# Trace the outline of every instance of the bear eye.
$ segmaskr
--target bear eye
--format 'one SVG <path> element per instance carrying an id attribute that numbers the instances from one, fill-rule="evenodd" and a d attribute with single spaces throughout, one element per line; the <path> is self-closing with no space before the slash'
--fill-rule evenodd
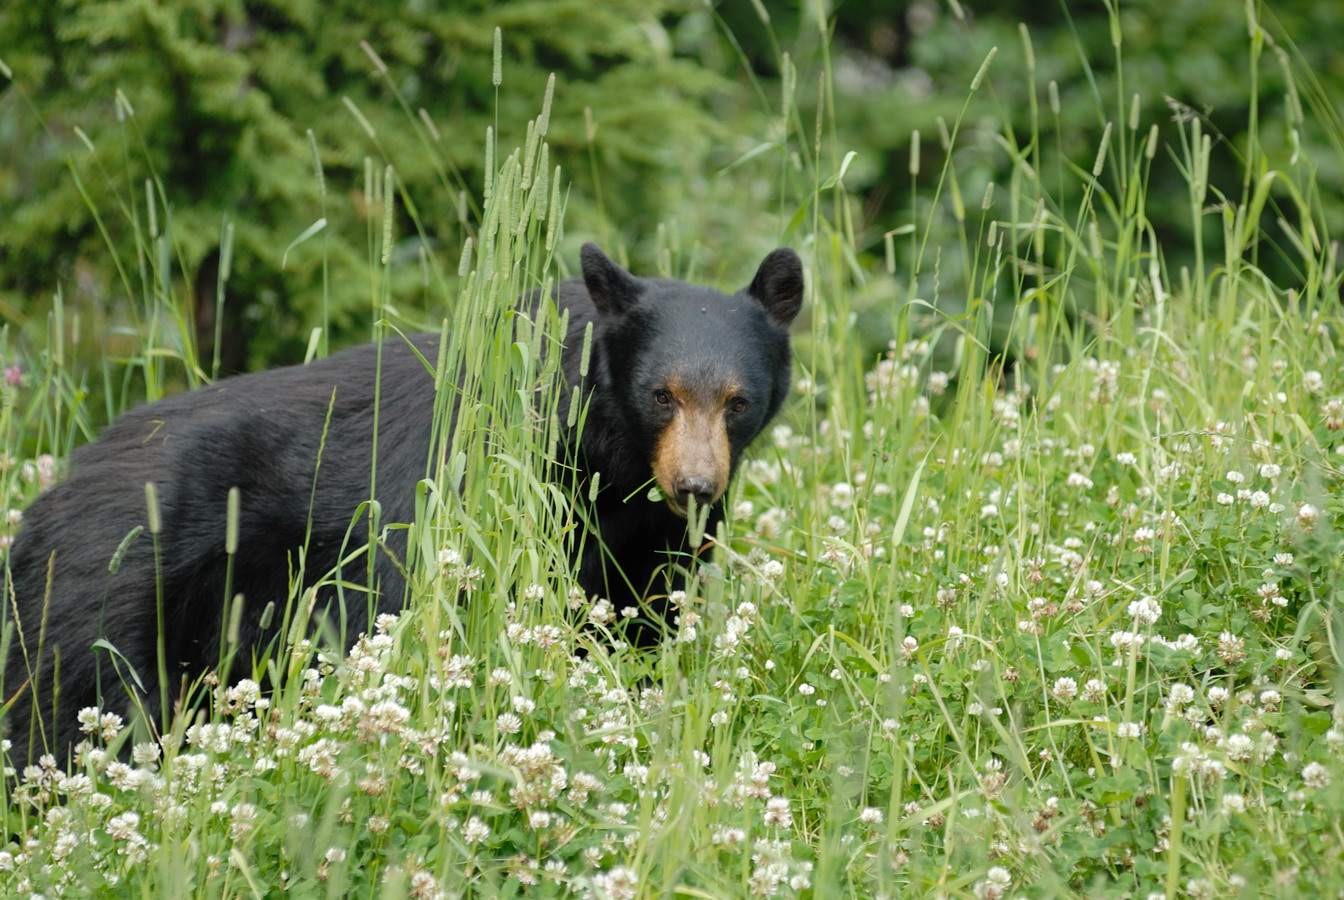
<path id="1" fill-rule="evenodd" d="M 733 413 L 740 413 L 744 411 L 747 406 L 747 402 L 745 398 L 739 397 L 734 397 L 729 403 L 729 410 Z"/>
<path id="2" fill-rule="evenodd" d="M 660 405 L 666 406 L 671 404 L 672 400 L 670 392 L 664 389 L 659 389 L 654 392 L 654 400 Z"/>

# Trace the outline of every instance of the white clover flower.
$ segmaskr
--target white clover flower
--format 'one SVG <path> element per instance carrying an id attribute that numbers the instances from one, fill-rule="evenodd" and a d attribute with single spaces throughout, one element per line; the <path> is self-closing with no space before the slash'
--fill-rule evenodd
<path id="1" fill-rule="evenodd" d="M 995 866 L 989 869 L 984 880 L 976 882 L 973 887 L 973 895 L 980 900 L 1001 900 L 1011 885 L 1011 875 L 1005 867 Z"/>
<path id="2" fill-rule="evenodd" d="M 1249 500 L 1250 505 L 1254 508 L 1261 509 L 1270 505 L 1271 499 L 1269 495 L 1263 491 L 1255 491 L 1250 495 Z"/>
<path id="3" fill-rule="evenodd" d="M 773 797 L 766 801 L 766 811 L 764 815 L 764 821 L 766 825 L 774 825 L 784 829 L 792 825 L 792 817 L 787 799 L 780 797 Z"/>
<path id="4" fill-rule="evenodd" d="M 1083 687 L 1081 699 L 1088 702 L 1095 702 L 1100 700 L 1106 695 L 1106 686 L 1100 679 L 1092 678 L 1087 681 Z"/>
<path id="5" fill-rule="evenodd" d="M 1177 683 L 1172 685 L 1169 691 L 1168 699 L 1170 704 L 1177 709 L 1193 701 L 1194 697 L 1194 689 L 1190 685 L 1182 683 Z"/>
<path id="6" fill-rule="evenodd" d="M 1253 738 L 1241 733 L 1237 733 L 1227 737 L 1223 743 L 1223 747 L 1228 759 L 1234 762 L 1244 762 L 1249 761 L 1255 746 Z"/>
<path id="7" fill-rule="evenodd" d="M 1054 683 L 1052 687 L 1052 694 L 1056 697 L 1062 700 L 1071 700 L 1077 696 L 1078 690 L 1077 682 L 1072 677 L 1059 677 Z"/>
<path id="8" fill-rule="evenodd" d="M 462 838 L 467 844 L 479 843 L 488 837 L 490 833 L 490 828 L 478 816 L 472 816 L 462 830 Z"/>
<path id="9" fill-rule="evenodd" d="M 1331 775 L 1325 766 L 1318 762 L 1313 762 L 1306 765 L 1302 771 L 1302 778 L 1307 787 L 1318 789 L 1327 787 L 1331 782 Z"/>
<path id="10" fill-rule="evenodd" d="M 1271 479 L 1277 478 L 1281 472 L 1281 467 L 1276 464 L 1267 464 L 1260 465 L 1259 472 L 1262 478 Z"/>
<path id="11" fill-rule="evenodd" d="M 1137 624 L 1144 626 L 1149 626 L 1155 623 L 1161 616 L 1162 608 L 1156 599 L 1150 596 L 1145 596 L 1128 604 L 1128 614 L 1136 620 Z"/>
<path id="12" fill-rule="evenodd" d="M 128 841 L 139 837 L 137 830 L 140 819 L 138 814 L 134 812 L 127 812 L 114 817 L 108 822 L 107 831 L 115 839 Z"/>
<path id="13" fill-rule="evenodd" d="M 1231 470 L 1226 473 L 1226 480 L 1231 483 L 1236 484 L 1242 484 L 1245 480 L 1245 475 L 1239 471 Z"/>
<path id="14" fill-rule="evenodd" d="M 77 720 L 83 733 L 90 734 L 97 730 L 101 712 L 99 708 L 90 706 L 80 709 L 77 713 Z"/>
<path id="15" fill-rule="evenodd" d="M 1244 813 L 1246 809 L 1246 802 L 1243 795 L 1236 793 L 1227 793 L 1221 798 L 1220 809 L 1224 814 L 1235 814 Z"/>

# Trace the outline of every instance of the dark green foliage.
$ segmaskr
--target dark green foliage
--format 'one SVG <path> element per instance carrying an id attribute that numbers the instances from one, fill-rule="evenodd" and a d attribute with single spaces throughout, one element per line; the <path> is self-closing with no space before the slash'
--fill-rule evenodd
<path id="1" fill-rule="evenodd" d="M 135 237 L 150 244 L 147 195 L 154 196 L 158 233 L 171 235 L 160 259 L 172 261 L 172 288 L 185 291 L 196 318 L 197 355 L 209 370 L 221 236 L 226 223 L 236 230 L 222 326 L 224 370 L 298 357 L 327 305 L 334 334 L 363 338 L 376 292 L 366 234 L 381 229 L 381 210 L 369 209 L 365 168 L 380 179 L 391 164 L 403 189 L 398 208 L 413 208 L 423 233 L 399 220 L 400 259 L 415 262 L 423 238 L 432 250 L 459 247 L 474 226 L 487 126 L 500 125 L 506 146 L 522 142 L 524 135 L 508 133 L 538 110 L 550 72 L 559 72 L 549 145 L 569 173 L 600 173 L 607 214 L 637 227 L 650 210 L 658 172 L 712 139 L 719 129 L 704 104 L 721 79 L 671 54 L 660 20 L 679 3 L 567 1 L 433 4 L 380 1 L 107 0 L 87 3 L 19 2 L 0 10 L 0 57 L 14 73 L 0 93 L 0 188 L 7 198 L 0 304 L 8 317 L 41 325 L 50 295 L 62 285 L 73 308 L 95 311 L 92 332 L 149 314 L 163 271 L 142 278 Z M 411 308 L 426 298 L 418 267 L 408 265 L 395 297 Z M 592 184 L 583 184 L 572 203 L 574 221 L 595 228 Z M 502 29 L 503 86 L 492 83 L 495 28 Z M 322 217 L 329 221 L 320 238 L 284 249 Z M 310 129 L 325 173 L 327 197 L 315 172 Z M 99 219 L 124 274 L 115 275 Z M 321 272 L 325 253 L 330 268 L 326 289 Z"/>

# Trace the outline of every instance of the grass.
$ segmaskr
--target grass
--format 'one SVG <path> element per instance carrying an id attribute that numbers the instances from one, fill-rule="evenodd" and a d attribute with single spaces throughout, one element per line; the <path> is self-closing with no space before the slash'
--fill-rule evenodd
<path id="1" fill-rule="evenodd" d="M 974 204 L 950 154 L 934 195 L 914 198 L 927 217 L 894 224 L 886 240 L 861 247 L 832 135 L 812 133 L 785 92 L 777 167 L 810 276 L 795 398 L 737 475 L 716 557 L 690 581 L 679 619 L 658 651 L 632 651 L 595 636 L 613 611 L 575 600 L 563 550 L 573 503 L 545 474 L 563 427 L 583 412 L 551 384 L 555 321 L 515 330 L 512 299 L 562 268 L 562 175 L 542 166 L 544 131 L 496 166 L 476 236 L 459 261 L 427 261 L 449 316 L 440 410 L 463 398 L 460 421 L 426 471 L 421 519 L 411 532 L 414 604 L 340 652 L 288 652 L 213 692 L 210 712 L 121 757 L 95 749 L 73 765 L 31 767 L 5 782 L 0 881 L 6 896 L 382 896 L 789 897 L 1285 897 L 1334 895 L 1344 888 L 1344 722 L 1339 721 L 1340 443 L 1344 414 L 1339 272 L 1308 158 L 1277 160 L 1253 146 L 1240 196 L 1224 196 L 1204 180 L 1211 145 L 1198 117 L 1152 130 L 1120 109 L 1094 159 L 1053 160 L 1045 132 L 1000 143 L 1012 176 Z M 4 500 L 17 510 L 50 478 L 52 463 L 90 433 L 89 377 L 61 348 L 77 324 L 57 299 L 47 350 L 21 364 L 21 382 L 3 387 Z M 165 273 L 149 273 L 138 302 L 147 339 L 126 366 L 103 362 L 108 411 L 164 389 L 165 368 L 198 369 Z M 404 327 L 393 297 L 395 169 L 371 163 L 365 185 L 378 338 Z M 1170 261 L 1143 210 L 1153 166 L 1184 172 L 1200 251 L 1187 267 Z M 854 321 L 877 315 L 894 339 L 880 359 L 855 352 Z M 123 741 L 116 718 L 90 720 L 95 748 Z M 1295 275 L 1277 283 L 1259 265 L 1270 254 Z M 1047 185 L 1076 178 L 1078 200 L 1066 202 Z M 386 527 L 368 510 L 368 535 Z"/>

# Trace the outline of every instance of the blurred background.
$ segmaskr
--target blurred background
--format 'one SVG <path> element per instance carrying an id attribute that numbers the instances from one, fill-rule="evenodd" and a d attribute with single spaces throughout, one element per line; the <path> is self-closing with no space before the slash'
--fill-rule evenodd
<path id="1" fill-rule="evenodd" d="M 1246 5 L 1222 0 L 1060 3 L 870 0 L 820 5 L 809 0 L 454 0 L 104 0 L 93 2 L 14 1 L 0 11 L 0 314 L 19 344 L 41 342 L 55 297 L 85 323 L 71 345 L 92 357 L 133 355 L 140 324 L 153 304 L 171 295 L 203 348 L 219 343 L 215 375 L 302 359 L 312 329 L 327 315 L 333 345 L 367 339 L 373 314 L 371 235 L 383 227 L 366 185 L 394 167 L 399 193 L 393 301 L 432 322 L 444 295 L 426 274 L 430 258 L 450 273 L 477 223 L 488 127 L 505 147 L 520 145 L 555 72 L 548 163 L 561 166 L 568 207 L 559 257 L 572 263 L 578 242 L 594 238 L 640 272 L 696 277 L 731 287 L 774 245 L 790 242 L 823 180 L 853 151 L 845 176 L 856 271 L 876 274 L 872 304 L 921 292 L 900 261 L 888 271 L 884 235 L 928 223 L 944 281 L 965 265 L 956 235 L 957 206 L 977 208 L 988 186 L 1012 178 L 1011 145 L 1056 177 L 1061 210 L 1086 179 L 1109 121 L 1119 141 L 1132 121 L 1141 136 L 1156 122 L 1166 145 L 1180 144 L 1183 123 L 1197 118 L 1212 140 L 1209 217 L 1244 191 L 1239 160 L 1252 128 L 1271 168 L 1312 160 L 1327 222 L 1343 225 L 1344 3 L 1253 3 L 1263 34 L 1250 35 Z M 1162 149 L 1153 164 L 1147 211 L 1170 266 L 1184 263 L 1194 230 L 1177 153 Z M 1258 261 L 1271 278 L 1283 266 L 1270 246 Z M 993 48 L 998 50 L 978 90 L 970 83 Z M 955 198 L 944 180 L 947 154 L 955 156 Z M 881 315 L 870 334 L 875 354 L 885 344 Z M 322 219 L 321 236 L 295 242 Z"/>

